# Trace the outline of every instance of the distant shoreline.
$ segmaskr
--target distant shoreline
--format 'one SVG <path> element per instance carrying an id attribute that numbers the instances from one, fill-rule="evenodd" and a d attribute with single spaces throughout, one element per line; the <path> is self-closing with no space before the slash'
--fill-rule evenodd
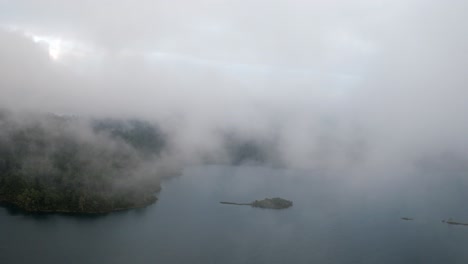
<path id="1" fill-rule="evenodd" d="M 26 213 L 36 213 L 40 214 L 42 213 L 47 214 L 51 214 L 55 213 L 59 214 L 88 215 L 98 215 L 107 214 L 115 212 L 120 212 L 135 209 L 139 209 L 144 208 L 153 204 L 159 199 L 154 196 L 154 199 L 149 201 L 148 202 L 133 206 L 120 208 L 114 208 L 107 210 L 100 210 L 94 211 L 90 210 L 86 211 L 86 210 L 82 211 L 78 210 L 69 210 L 59 209 L 55 210 L 47 209 L 42 209 L 32 210 L 19 205 L 17 202 L 12 201 L 8 199 L 2 198 L 0 196 L 0 206 L 5 207 L 10 206 L 25 212 Z"/>

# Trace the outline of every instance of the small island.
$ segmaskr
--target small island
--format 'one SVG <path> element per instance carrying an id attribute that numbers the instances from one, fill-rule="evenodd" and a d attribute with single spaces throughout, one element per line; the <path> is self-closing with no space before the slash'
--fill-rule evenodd
<path id="1" fill-rule="evenodd" d="M 242 203 L 224 202 L 220 202 L 221 204 L 240 205 L 248 205 L 253 207 L 269 209 L 285 209 L 291 207 L 293 204 L 293 202 L 282 198 L 276 197 L 274 198 L 266 198 L 262 200 L 256 200 L 250 203 Z"/>

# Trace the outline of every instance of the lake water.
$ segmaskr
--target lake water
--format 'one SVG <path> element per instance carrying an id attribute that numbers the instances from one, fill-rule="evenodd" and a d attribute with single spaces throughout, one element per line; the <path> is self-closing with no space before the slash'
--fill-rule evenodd
<path id="1" fill-rule="evenodd" d="M 53 214 L 27 214 L 12 208 L 0 207 L 0 264 L 19 263 L 97 263 L 101 264 L 136 263 L 370 263 L 438 263 L 468 263 L 468 227 L 441 224 L 442 219 L 452 217 L 456 220 L 468 220 L 468 194 L 466 181 L 457 176 L 450 180 L 439 177 L 429 177 L 424 180 L 416 178 L 403 183 L 371 181 L 366 185 L 317 172 L 293 171 L 256 167 L 205 166 L 185 169 L 184 175 L 165 181 L 158 201 L 147 208 L 98 216 L 73 216 Z M 219 201 L 247 202 L 278 196 L 294 201 L 294 206 L 284 210 L 271 210 L 220 204 Z M 400 217 L 413 217 L 415 221 L 402 221 Z"/>

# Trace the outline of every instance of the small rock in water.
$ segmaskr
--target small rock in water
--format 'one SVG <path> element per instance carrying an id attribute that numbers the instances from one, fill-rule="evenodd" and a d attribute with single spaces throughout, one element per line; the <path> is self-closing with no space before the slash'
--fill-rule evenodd
<path id="1" fill-rule="evenodd" d="M 413 218 L 403 217 L 401 219 L 406 221 L 410 221 L 415 220 Z"/>

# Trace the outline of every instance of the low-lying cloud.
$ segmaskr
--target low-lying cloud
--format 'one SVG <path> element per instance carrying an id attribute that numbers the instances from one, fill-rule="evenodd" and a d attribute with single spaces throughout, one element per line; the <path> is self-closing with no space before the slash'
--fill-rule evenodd
<path id="1" fill-rule="evenodd" d="M 348 171 L 355 168 L 383 170 L 387 167 L 408 164 L 433 154 L 448 152 L 465 155 L 467 147 L 465 136 L 468 131 L 466 73 L 468 38 L 464 11 L 468 5 L 462 1 L 441 2 L 413 1 L 272 1 L 111 1 L 22 1 L 3 1 L 0 7 L 0 73 L 0 104 L 7 109 L 73 114 L 87 116 L 129 118 L 136 117 L 157 122 L 171 134 L 180 162 L 197 163 L 224 150 L 226 131 L 247 142 L 269 145 L 267 158 L 281 165 L 298 168 L 328 168 Z"/>

